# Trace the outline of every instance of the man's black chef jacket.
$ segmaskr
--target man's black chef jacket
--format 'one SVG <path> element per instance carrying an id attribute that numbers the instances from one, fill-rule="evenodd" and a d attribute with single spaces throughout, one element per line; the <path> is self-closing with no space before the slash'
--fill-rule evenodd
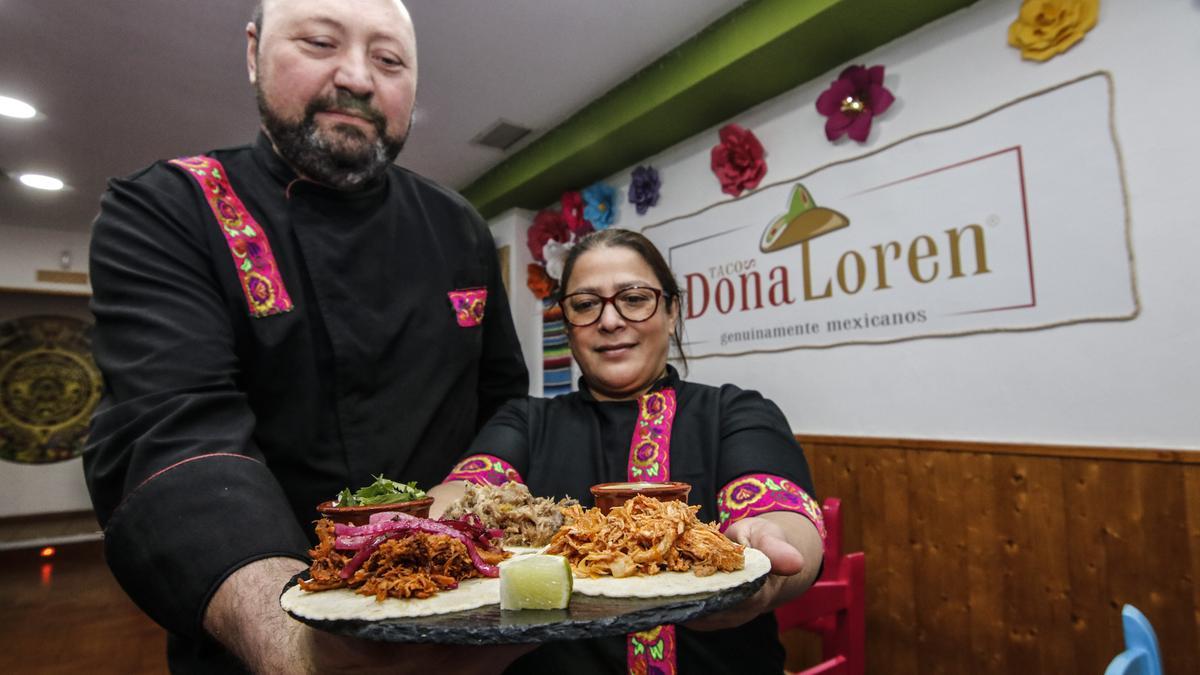
<path id="1" fill-rule="evenodd" d="M 628 457 L 638 415 L 637 401 L 599 401 L 592 396 L 581 378 L 578 392 L 550 399 L 524 398 L 507 402 L 473 441 L 466 455 L 487 453 L 503 459 L 515 468 L 535 496 L 576 497 L 585 508 L 594 504 L 589 488 L 596 483 L 626 481 Z M 691 484 L 688 503 L 701 506 L 697 516 L 706 523 L 718 520 L 717 494 L 726 484 L 746 474 L 767 473 L 786 478 L 811 495 L 815 495 L 805 456 L 779 407 L 756 392 L 727 384 L 720 388 L 682 381 L 673 367 L 653 388 L 674 387 L 677 405 L 670 441 L 670 480 Z M 782 673 L 784 654 L 773 613 L 767 613 L 734 629 L 700 632 L 677 626 L 677 652 L 679 673 Z M 579 674 L 623 672 L 626 662 L 626 639 L 622 637 L 549 643 L 522 657 L 505 671 L 507 675 L 569 672 Z"/>
<path id="2" fill-rule="evenodd" d="M 171 666 L 185 669 L 214 655 L 201 626 L 206 603 L 228 574 L 253 560 L 279 555 L 306 559 L 316 505 L 346 488 L 369 484 L 375 473 L 429 487 L 444 477 L 479 427 L 506 399 L 527 394 L 527 374 L 513 327 L 494 244 L 486 224 L 462 198 L 397 166 L 358 191 L 338 191 L 301 179 L 276 155 L 262 134 L 254 145 L 209 153 L 223 164 L 234 191 L 265 231 L 294 310 L 253 319 L 223 233 L 191 175 L 161 161 L 127 179 L 111 181 L 94 226 L 91 253 L 95 358 L 105 378 L 105 395 L 94 419 L 83 466 L 97 513 L 105 527 L 107 559 L 116 577 L 139 606 L 172 633 Z M 483 324 L 460 328 L 447 292 L 483 286 L 488 290 Z"/>

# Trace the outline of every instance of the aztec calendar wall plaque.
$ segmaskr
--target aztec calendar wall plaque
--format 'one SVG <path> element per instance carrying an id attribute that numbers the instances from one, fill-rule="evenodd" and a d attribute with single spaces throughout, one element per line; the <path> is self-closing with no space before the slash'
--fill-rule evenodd
<path id="1" fill-rule="evenodd" d="M 90 324 L 74 318 L 53 316 L 31 316 L 0 322 L 0 459 L 29 464 L 49 463 L 71 459 L 82 453 L 91 415 L 101 395 L 101 376 L 91 356 Z"/>

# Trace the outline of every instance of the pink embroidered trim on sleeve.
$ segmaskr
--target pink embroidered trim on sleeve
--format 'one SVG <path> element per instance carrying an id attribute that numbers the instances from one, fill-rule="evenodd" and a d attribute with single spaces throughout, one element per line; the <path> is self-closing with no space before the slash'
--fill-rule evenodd
<path id="1" fill-rule="evenodd" d="M 487 288 L 476 288 L 449 291 L 448 295 L 456 316 L 457 323 L 461 327 L 472 327 L 480 325 L 483 319 L 487 297 Z"/>
<path id="2" fill-rule="evenodd" d="M 199 184 L 228 244 L 247 303 L 250 315 L 259 318 L 291 311 L 293 305 L 278 268 L 269 242 L 263 230 L 233 191 L 223 167 L 218 160 L 205 156 L 171 159 L 169 163 L 184 169 Z"/>
<path id="3" fill-rule="evenodd" d="M 756 473 L 742 476 L 725 485 L 718 494 L 719 529 L 723 532 L 734 522 L 744 518 L 776 511 L 790 511 L 799 513 L 814 523 L 823 541 L 827 535 L 820 505 L 804 490 L 787 479 L 773 474 Z"/>
<path id="4" fill-rule="evenodd" d="M 507 462 L 495 456 L 488 454 L 476 454 L 468 457 L 459 462 L 446 477 L 443 482 L 462 480 L 480 484 L 488 484 L 498 486 L 508 482 L 524 483 L 523 479 L 513 466 Z"/>

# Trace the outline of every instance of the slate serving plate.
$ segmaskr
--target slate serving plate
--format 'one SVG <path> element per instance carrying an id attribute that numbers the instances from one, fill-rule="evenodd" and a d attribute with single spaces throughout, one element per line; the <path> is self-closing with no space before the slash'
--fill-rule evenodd
<path id="1" fill-rule="evenodd" d="M 385 642 L 477 645 L 538 643 L 618 635 L 645 630 L 661 624 L 686 622 L 732 606 L 753 595 L 766 581 L 765 575 L 722 591 L 664 598 L 611 598 L 574 594 L 566 610 L 547 610 L 502 611 L 497 604 L 470 610 L 431 616 L 373 621 L 347 620 L 316 620 L 292 614 L 294 618 L 320 630 L 351 637 Z M 308 574 L 295 576 L 284 588 L 285 592 Z"/>

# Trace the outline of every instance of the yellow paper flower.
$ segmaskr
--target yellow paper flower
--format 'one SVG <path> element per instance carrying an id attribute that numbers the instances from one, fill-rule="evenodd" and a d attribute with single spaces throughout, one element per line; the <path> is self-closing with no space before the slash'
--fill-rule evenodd
<path id="1" fill-rule="evenodd" d="M 1099 0 L 1024 0 L 1017 19 L 1009 26 L 1008 43 L 1012 46 L 1020 49 L 1023 58 L 1038 61 L 1044 61 L 1067 50 L 1080 40 L 1096 24 L 1099 8 Z"/>

